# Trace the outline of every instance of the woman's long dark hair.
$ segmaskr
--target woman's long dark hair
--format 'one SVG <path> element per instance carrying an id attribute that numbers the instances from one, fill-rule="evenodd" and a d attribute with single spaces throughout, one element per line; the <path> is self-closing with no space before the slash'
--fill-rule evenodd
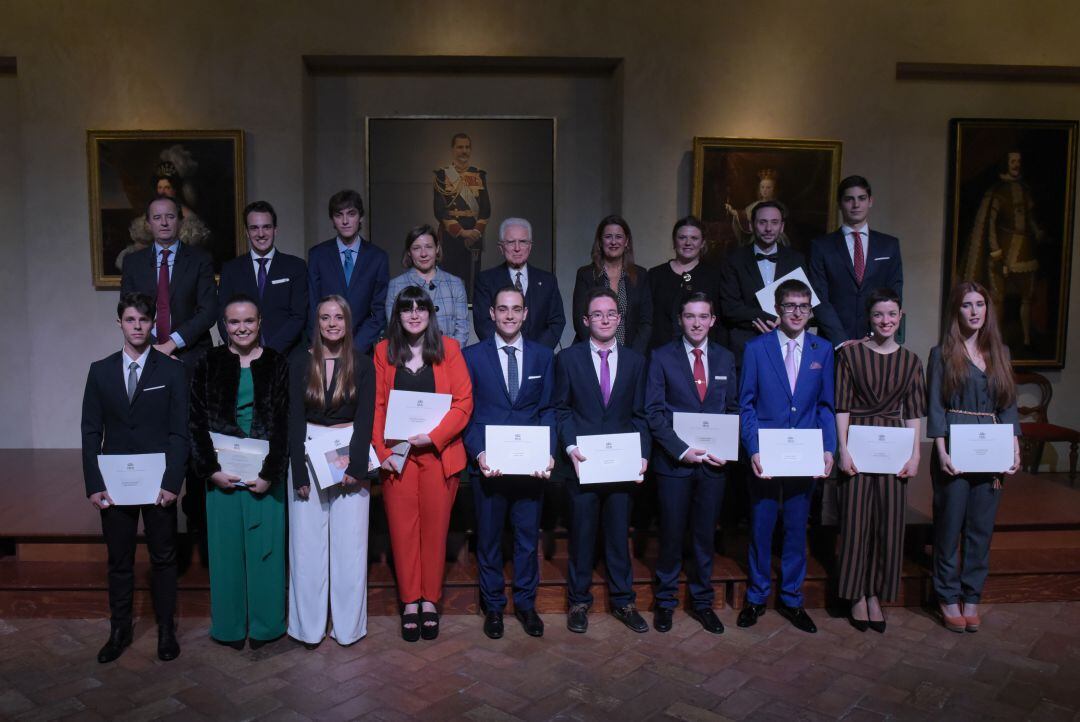
<path id="1" fill-rule="evenodd" d="M 985 317 L 978 334 L 976 344 L 986 366 L 985 372 L 990 392 L 998 409 L 1010 406 L 1016 399 L 1016 388 L 1007 348 L 1003 342 L 994 306 L 988 291 L 976 281 L 959 281 L 952 289 L 946 307 L 942 327 L 941 351 L 944 367 L 942 390 L 945 403 L 963 387 L 968 373 L 968 359 L 960 326 L 960 309 L 967 293 L 976 293 L 982 296 L 985 302 Z"/>
<path id="2" fill-rule="evenodd" d="M 443 362 L 444 354 L 442 335 L 437 322 L 435 306 L 426 290 L 417 286 L 408 285 L 400 292 L 395 300 L 390 316 L 386 337 L 388 341 L 387 360 L 390 365 L 399 367 L 403 366 L 413 357 L 400 318 L 401 313 L 410 311 L 415 307 L 427 310 L 429 315 L 428 325 L 421 337 L 422 349 L 421 353 L 424 364 L 433 365 Z"/>
<path id="3" fill-rule="evenodd" d="M 341 349 L 335 364 L 338 380 L 331 398 L 330 406 L 339 406 L 355 398 L 356 390 L 354 381 L 355 359 L 352 337 L 352 319 L 350 305 L 341 295 L 328 295 L 320 299 L 315 312 L 316 329 L 312 343 L 308 373 L 308 382 L 305 392 L 305 405 L 310 408 L 326 409 L 325 392 L 327 381 L 325 371 L 326 348 L 318 331 L 318 318 L 320 310 L 325 303 L 335 303 L 341 308 L 344 318 L 344 334 L 341 341 Z"/>
<path id="4" fill-rule="evenodd" d="M 631 284 L 636 283 L 636 271 L 634 258 L 632 234 L 628 222 L 619 215 L 612 214 L 605 217 L 598 224 L 595 234 L 591 252 L 591 259 L 593 263 L 595 277 L 599 278 L 604 272 L 604 258 L 602 236 L 607 225 L 618 225 L 623 231 L 626 237 L 626 246 L 621 260 L 623 270 L 627 275 Z"/>

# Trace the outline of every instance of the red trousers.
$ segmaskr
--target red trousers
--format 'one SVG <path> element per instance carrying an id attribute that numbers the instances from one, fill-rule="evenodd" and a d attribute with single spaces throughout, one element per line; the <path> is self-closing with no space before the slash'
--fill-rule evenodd
<path id="1" fill-rule="evenodd" d="M 446 545 L 450 514 L 459 484 L 458 475 L 447 479 L 444 475 L 441 461 L 433 452 L 413 453 L 409 455 L 401 476 L 384 477 L 383 494 L 390 534 L 399 594 L 401 602 L 410 603 L 422 599 L 434 602 L 441 598 L 445 571 Z"/>

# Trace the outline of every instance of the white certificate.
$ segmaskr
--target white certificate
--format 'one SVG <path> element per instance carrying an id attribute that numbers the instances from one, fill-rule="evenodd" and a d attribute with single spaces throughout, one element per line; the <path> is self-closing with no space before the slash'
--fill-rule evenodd
<path id="1" fill-rule="evenodd" d="M 775 280 L 773 283 L 766 286 L 755 294 L 759 304 L 763 310 L 770 314 L 775 315 L 775 289 L 783 282 L 790 279 L 796 279 L 801 281 L 811 288 L 811 303 L 812 307 L 817 307 L 820 301 L 813 289 L 802 267 L 798 267 L 793 271 Z"/>
<path id="2" fill-rule="evenodd" d="M 642 480 L 641 469 L 641 454 L 640 433 L 631 433 L 578 436 L 576 442 L 581 453 L 587 460 L 579 464 L 579 482 L 585 484 L 637 481 Z"/>
<path id="3" fill-rule="evenodd" d="M 703 449 L 719 459 L 728 460 L 737 460 L 739 443 L 739 414 L 707 414 L 680 412 L 673 412 L 673 428 L 677 436 L 692 448 Z"/>
<path id="4" fill-rule="evenodd" d="M 340 428 L 326 427 L 310 424 L 307 427 L 307 438 L 305 442 L 305 450 L 310 474 L 314 477 L 320 489 L 325 489 L 342 482 L 350 461 L 350 445 L 353 429 L 352 425 Z M 369 462 L 371 452 L 369 448 Z"/>
<path id="5" fill-rule="evenodd" d="M 218 462 L 223 472 L 239 477 L 240 483 L 256 480 L 261 472 L 264 460 L 269 451 L 269 442 L 266 440 L 236 437 L 218 433 L 212 431 L 210 436 L 217 455 Z"/>
<path id="6" fill-rule="evenodd" d="M 759 453 L 764 475 L 772 477 L 815 477 L 824 475 L 824 456 L 821 429 L 759 429 Z"/>
<path id="7" fill-rule="evenodd" d="M 1012 467 L 1014 459 L 1014 427 L 1010 424 L 950 424 L 949 451 L 953 467 L 961 473 L 1001 473 Z"/>
<path id="8" fill-rule="evenodd" d="M 509 426 L 487 425 L 485 429 L 485 449 L 487 466 L 504 474 L 517 475 L 531 475 L 535 472 L 547 469 L 551 454 L 550 445 L 550 426 Z"/>
<path id="9" fill-rule="evenodd" d="M 428 434 L 439 424 L 450 408 L 452 399 L 451 394 L 443 394 L 405 391 L 393 389 L 389 395 L 387 415 L 384 431 L 384 440 L 405 440 L 417 434 Z"/>
<path id="10" fill-rule="evenodd" d="M 115 505 L 136 505 L 155 504 L 160 492 L 166 467 L 166 455 L 162 453 L 129 455 L 98 455 L 97 462 L 109 495 Z"/>
<path id="11" fill-rule="evenodd" d="M 887 427 L 856 425 L 850 425 L 848 429 L 847 447 L 856 468 L 860 473 L 873 474 L 897 474 L 911 457 L 914 446 L 914 429 L 906 427 Z"/>

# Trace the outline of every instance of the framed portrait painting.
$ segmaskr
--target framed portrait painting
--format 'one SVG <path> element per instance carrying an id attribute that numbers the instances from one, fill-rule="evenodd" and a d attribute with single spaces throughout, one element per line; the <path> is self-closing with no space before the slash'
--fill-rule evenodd
<path id="1" fill-rule="evenodd" d="M 442 252 L 440 268 L 462 279 L 470 299 L 477 273 L 504 260 L 497 246 L 499 223 L 510 217 L 522 217 L 531 222 L 533 243 L 528 262 L 547 271 L 553 270 L 555 241 L 554 197 L 556 123 L 554 118 L 522 117 L 367 117 L 365 138 L 369 205 L 368 230 L 371 241 L 389 253 L 391 277 L 400 273 L 405 238 L 410 229 L 426 223 L 435 229 Z"/>
<path id="2" fill-rule="evenodd" d="M 694 147 L 692 212 L 705 223 L 707 247 L 712 258 L 721 259 L 729 248 L 752 242 L 751 214 L 757 203 L 768 200 L 780 201 L 787 209 L 784 235 L 791 246 L 807 254 L 811 239 L 835 229 L 837 211 L 836 192 L 841 165 L 842 143 L 836 140 L 756 139 L 695 137 Z"/>
<path id="3" fill-rule="evenodd" d="M 179 232 L 180 242 L 201 246 L 212 255 L 216 274 L 225 263 L 246 249 L 241 213 L 244 206 L 244 138 L 241 130 L 149 131 L 115 131 L 89 130 L 87 134 L 89 205 L 93 282 L 96 288 L 119 288 L 124 258 L 132 252 L 147 247 L 152 241 L 144 213 L 146 205 L 157 195 L 168 195 L 179 199 L 183 217 Z"/>
<path id="4" fill-rule="evenodd" d="M 1001 330 L 1016 367 L 1063 368 L 1065 358 L 1068 300 L 1073 239 L 1074 208 L 1078 121 L 982 119 L 951 119 L 950 124 L 950 169 L 943 285 L 943 305 L 956 281 L 973 280 L 986 288 L 996 308 Z"/>

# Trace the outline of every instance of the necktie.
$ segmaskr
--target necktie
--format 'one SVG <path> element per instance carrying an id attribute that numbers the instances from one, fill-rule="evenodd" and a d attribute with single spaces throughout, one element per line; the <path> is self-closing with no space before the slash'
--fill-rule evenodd
<path id="1" fill-rule="evenodd" d="M 789 382 L 791 393 L 794 394 L 796 385 L 797 373 L 797 368 L 795 356 L 796 346 L 796 341 L 790 338 L 787 342 L 787 352 L 785 360 L 785 366 Z"/>
<path id="2" fill-rule="evenodd" d="M 701 401 L 704 402 L 707 390 L 707 381 L 702 358 L 703 354 L 702 350 L 697 348 L 693 350 L 694 357 L 693 374 L 698 394 Z"/>
<path id="3" fill-rule="evenodd" d="M 610 370 L 608 362 L 608 357 L 612 351 L 608 350 L 599 350 L 598 352 L 601 360 L 600 379 L 601 393 L 604 406 L 608 405 L 610 398 L 611 387 Z"/>
<path id="4" fill-rule="evenodd" d="M 129 402 L 132 400 L 136 390 L 138 379 L 137 374 L 137 370 L 139 366 L 137 362 L 131 361 L 128 366 L 129 370 L 127 381 L 127 393 Z"/>
<path id="5" fill-rule="evenodd" d="M 853 262 L 855 275 L 857 284 L 861 286 L 864 277 L 865 269 L 865 256 L 862 245 L 860 232 L 852 230 L 853 242 Z"/>
<path id="6" fill-rule="evenodd" d="M 169 292 L 169 268 L 168 259 L 171 253 L 170 249 L 162 249 L 161 254 L 161 259 L 158 278 L 156 301 L 156 339 L 159 344 L 164 342 L 170 335 L 171 327 Z"/>
<path id="7" fill-rule="evenodd" d="M 346 248 L 343 252 L 345 257 L 343 267 L 347 286 L 351 278 L 351 274 L 353 269 L 353 263 L 352 254 L 355 252 L 351 249 Z"/>
<path id="8" fill-rule="evenodd" d="M 267 260 L 265 257 L 257 259 L 259 266 L 257 277 L 257 286 L 260 299 L 263 297 L 265 287 L 267 279 L 267 275 L 266 266 Z"/>
<path id="9" fill-rule="evenodd" d="M 519 270 L 516 274 L 515 283 L 514 281 L 515 288 L 519 291 L 523 290 L 522 280 L 521 279 L 522 275 Z"/>
<path id="10" fill-rule="evenodd" d="M 777 253 L 769 254 L 764 254 L 759 252 L 755 254 L 755 260 L 760 261 L 765 260 L 773 263 L 777 263 Z"/>
<path id="11" fill-rule="evenodd" d="M 510 400 L 512 404 L 516 401 L 519 388 L 519 374 L 518 363 L 516 357 L 516 348 L 508 345 L 503 347 L 503 351 L 507 353 L 507 387 Z"/>

